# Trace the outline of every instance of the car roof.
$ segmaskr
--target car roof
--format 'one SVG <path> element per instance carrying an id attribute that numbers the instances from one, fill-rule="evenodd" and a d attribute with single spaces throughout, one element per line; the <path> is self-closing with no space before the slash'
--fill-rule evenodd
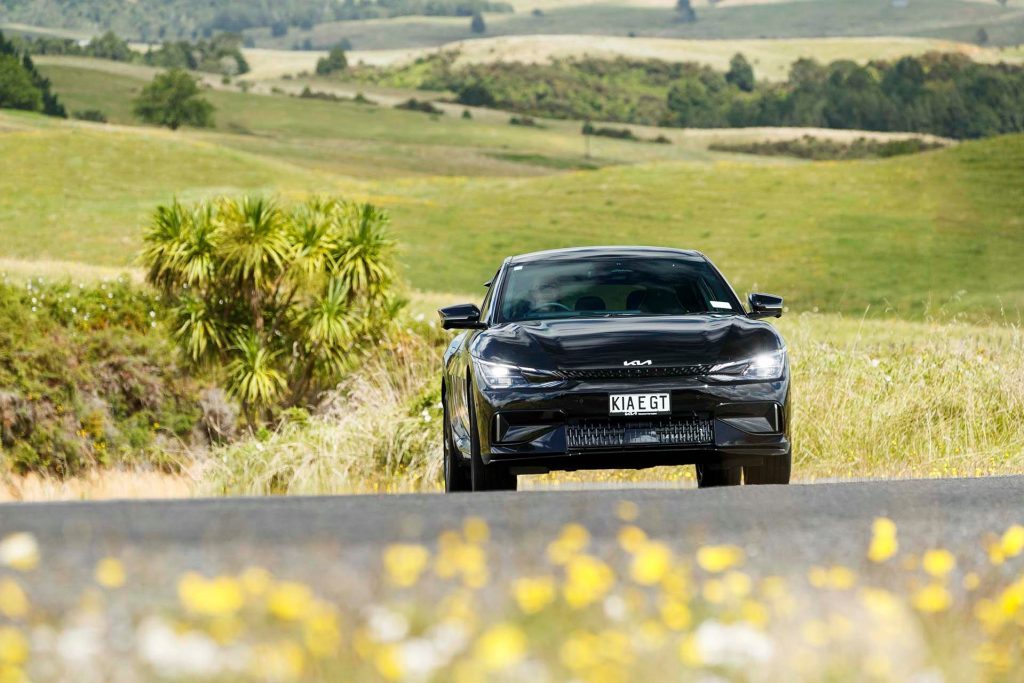
<path id="1" fill-rule="evenodd" d="M 518 264 L 540 261 L 548 261 L 571 260 L 582 258 L 599 256 L 612 257 L 616 256 L 629 257 L 657 256 L 674 255 L 696 260 L 706 259 L 700 251 L 648 246 L 592 246 L 557 249 L 533 252 L 513 256 L 508 259 L 509 263 Z"/>

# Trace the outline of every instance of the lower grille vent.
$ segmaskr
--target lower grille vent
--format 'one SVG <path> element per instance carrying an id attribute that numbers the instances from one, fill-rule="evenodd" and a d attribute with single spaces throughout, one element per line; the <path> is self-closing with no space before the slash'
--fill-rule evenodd
<path id="1" fill-rule="evenodd" d="M 620 448 L 642 446 L 677 445 L 700 445 L 714 443 L 713 421 L 707 417 L 694 417 L 692 418 L 675 418 L 664 420 L 636 422 L 605 420 L 571 424 L 566 427 L 568 445 L 570 449 Z"/>

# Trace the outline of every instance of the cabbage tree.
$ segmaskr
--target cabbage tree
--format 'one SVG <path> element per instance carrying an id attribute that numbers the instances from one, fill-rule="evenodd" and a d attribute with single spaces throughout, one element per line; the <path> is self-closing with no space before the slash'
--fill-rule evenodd
<path id="1" fill-rule="evenodd" d="M 189 362 L 222 370 L 228 390 L 240 401 L 251 425 L 275 406 L 310 404 L 323 389 L 334 384 L 353 362 L 356 350 L 377 340 L 399 306 L 393 295 L 395 276 L 392 241 L 386 233 L 387 214 L 372 205 L 319 197 L 288 207 L 275 200 L 257 196 L 218 199 L 189 206 L 178 202 L 156 208 L 145 236 L 146 247 L 142 255 L 149 282 L 167 294 L 173 308 L 174 334 Z"/>

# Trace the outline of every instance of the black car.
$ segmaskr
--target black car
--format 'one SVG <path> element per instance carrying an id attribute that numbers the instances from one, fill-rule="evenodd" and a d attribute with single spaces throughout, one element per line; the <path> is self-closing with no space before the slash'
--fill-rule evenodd
<path id="1" fill-rule="evenodd" d="M 491 281 L 481 307 L 468 303 L 439 310 L 444 328 L 466 330 L 453 340 L 443 356 L 444 466 L 446 491 L 515 490 L 518 475 L 561 470 L 628 468 L 695 464 L 699 487 L 751 484 L 788 484 L 791 470 L 790 381 L 786 347 L 779 333 L 761 318 L 781 316 L 782 298 L 752 293 L 747 311 L 718 269 L 700 252 L 647 247 L 597 247 L 546 251 L 507 258 Z"/>

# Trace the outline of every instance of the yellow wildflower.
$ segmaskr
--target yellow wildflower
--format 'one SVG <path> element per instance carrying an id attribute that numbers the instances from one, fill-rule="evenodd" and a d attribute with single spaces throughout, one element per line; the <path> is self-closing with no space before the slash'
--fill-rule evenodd
<path id="1" fill-rule="evenodd" d="M 28 641 L 19 630 L 12 627 L 0 627 L 0 664 L 21 665 L 25 663 L 28 658 L 29 648 Z"/>
<path id="2" fill-rule="evenodd" d="M 485 669 L 492 671 L 505 669 L 521 661 L 527 651 L 527 640 L 525 634 L 517 626 L 506 623 L 500 623 L 493 626 L 481 635 L 475 646 L 475 657 Z"/>
<path id="3" fill-rule="evenodd" d="M 479 544 L 487 542 L 489 538 L 489 529 L 488 525 L 484 519 L 477 517 L 468 517 L 463 524 L 463 532 L 467 542 Z"/>
<path id="4" fill-rule="evenodd" d="M 945 611 L 951 606 L 952 598 L 950 594 L 946 588 L 939 584 L 930 584 L 917 590 L 911 598 L 911 602 L 916 609 L 925 613 L 935 613 Z"/>
<path id="5" fill-rule="evenodd" d="M 698 549 L 696 558 L 699 566 L 706 571 L 713 573 L 719 573 L 741 564 L 744 560 L 745 556 L 743 549 L 733 545 L 720 545 L 718 546 L 705 546 Z"/>
<path id="6" fill-rule="evenodd" d="M 405 671 L 397 647 L 393 645 L 387 645 L 378 649 L 374 655 L 374 665 L 378 672 L 384 679 L 393 681 L 403 678 Z"/>
<path id="7" fill-rule="evenodd" d="M 1017 556 L 1024 552 L 1024 526 L 1018 525 L 1014 525 L 1007 529 L 1003 535 L 1000 542 L 1000 547 L 1003 555 L 1008 558 L 1012 558 Z"/>
<path id="8" fill-rule="evenodd" d="M 944 549 L 933 549 L 926 551 L 922 558 L 922 567 L 927 573 L 936 578 L 943 578 L 956 568 L 956 558 L 952 553 Z"/>
<path id="9" fill-rule="evenodd" d="M 268 592 L 266 602 L 268 612 L 273 616 L 284 621 L 294 621 L 309 615 L 314 605 L 315 599 L 310 588 L 304 584 L 296 582 L 280 582 L 273 585 Z"/>
<path id="10" fill-rule="evenodd" d="M 629 501 L 619 501 L 616 512 L 619 519 L 627 522 L 631 522 L 636 520 L 639 514 L 639 508 L 636 503 Z"/>
<path id="11" fill-rule="evenodd" d="M 873 534 L 868 553 L 868 558 L 874 562 L 883 562 L 891 558 L 898 551 L 897 528 L 895 523 L 891 519 L 879 517 L 873 521 Z"/>
<path id="12" fill-rule="evenodd" d="M 735 598 L 744 598 L 750 594 L 752 587 L 752 580 L 748 575 L 742 572 L 733 570 L 727 573 L 723 577 L 723 584 L 729 595 Z"/>
<path id="13" fill-rule="evenodd" d="M 674 631 L 681 631 L 687 628 L 691 624 L 692 620 L 690 609 L 685 603 L 677 600 L 664 600 L 660 608 L 660 613 L 665 626 Z"/>
<path id="14" fill-rule="evenodd" d="M 751 600 L 745 600 L 741 606 L 740 611 L 742 620 L 756 627 L 761 628 L 766 626 L 770 617 L 768 609 L 761 603 Z"/>
<path id="15" fill-rule="evenodd" d="M 703 662 L 703 660 L 699 646 L 694 635 L 691 634 L 684 638 L 680 645 L 679 651 L 679 655 L 684 665 L 692 667 L 700 666 Z"/>
<path id="16" fill-rule="evenodd" d="M 108 557 L 101 560 L 97 565 L 95 571 L 95 580 L 103 587 L 112 589 L 122 587 L 126 580 L 126 575 L 124 567 L 120 560 L 112 557 Z"/>
<path id="17" fill-rule="evenodd" d="M 583 551 L 589 543 L 590 535 L 586 528 L 576 523 L 571 523 L 564 526 L 558 538 L 548 545 L 547 554 L 550 560 L 555 564 L 564 565 L 575 555 Z"/>
<path id="18" fill-rule="evenodd" d="M 615 579 L 613 571 L 603 561 L 588 555 L 580 555 L 572 558 L 566 566 L 566 580 L 563 592 L 567 603 L 574 608 L 582 608 L 603 598 L 612 587 Z"/>
<path id="19" fill-rule="evenodd" d="M 640 585 L 650 586 L 660 582 L 670 570 L 672 561 L 672 553 L 666 544 L 656 542 L 648 542 L 638 548 L 632 560 L 630 571 L 632 579 Z"/>
<path id="20" fill-rule="evenodd" d="M 28 599 L 26 595 L 18 583 L 11 578 L 0 579 L 0 614 L 10 619 L 20 619 L 24 617 L 28 614 L 30 607 Z"/>
<path id="21" fill-rule="evenodd" d="M 647 541 L 647 535 L 643 530 L 636 526 L 632 525 L 625 525 L 619 531 L 617 537 L 620 547 L 627 552 L 633 553 L 640 549 Z"/>
<path id="22" fill-rule="evenodd" d="M 234 614 L 244 605 L 244 596 L 240 583 L 231 577 L 221 576 L 209 580 L 194 572 L 190 572 L 181 577 L 178 584 L 179 599 L 186 610 L 192 613 L 205 616 L 221 616 Z"/>
<path id="23" fill-rule="evenodd" d="M 969 572 L 964 577 L 962 583 L 965 590 L 970 591 L 976 590 L 979 587 L 981 580 L 978 574 L 974 572 Z"/>
<path id="24" fill-rule="evenodd" d="M 40 559 L 39 546 L 34 535 L 26 532 L 20 532 L 11 534 L 0 540 L 0 566 L 7 566 L 19 571 L 30 571 L 36 568 Z"/>
<path id="25" fill-rule="evenodd" d="M 384 556 L 385 570 L 390 581 L 394 584 L 401 587 L 408 587 L 414 585 L 419 579 L 429 560 L 429 553 L 425 547 L 415 544 L 397 544 L 389 546 L 385 551 Z"/>
<path id="26" fill-rule="evenodd" d="M 533 578 L 525 577 L 516 580 L 513 584 L 513 594 L 520 609 L 527 614 L 534 614 L 542 610 L 553 601 L 556 589 L 554 579 L 550 577 L 539 577 Z"/>
<path id="27" fill-rule="evenodd" d="M 319 608 L 316 613 L 305 621 L 303 627 L 305 645 L 313 656 L 319 658 L 327 658 L 336 655 L 341 644 L 341 631 L 336 614 L 331 609 Z"/>
<path id="28" fill-rule="evenodd" d="M 860 593 L 860 598 L 865 607 L 881 620 L 885 621 L 893 619 L 901 610 L 900 601 L 891 593 L 883 589 L 875 588 L 864 588 Z"/>

